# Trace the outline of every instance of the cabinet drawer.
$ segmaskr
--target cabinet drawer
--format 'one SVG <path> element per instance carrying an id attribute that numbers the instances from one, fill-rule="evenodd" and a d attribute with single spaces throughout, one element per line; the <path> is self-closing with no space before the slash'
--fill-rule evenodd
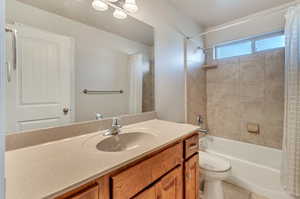
<path id="1" fill-rule="evenodd" d="M 112 186 L 113 199 L 129 199 L 159 178 L 169 171 L 174 168 L 182 162 L 183 151 L 183 147 L 181 143 L 180 143 L 171 147 L 148 159 L 143 161 L 132 167 L 112 177 L 112 182 L 113 188 Z"/>
<path id="2" fill-rule="evenodd" d="M 70 199 L 99 199 L 99 187 L 100 186 L 96 185 L 83 191 L 69 198 Z"/>
<path id="3" fill-rule="evenodd" d="M 197 152 L 198 152 L 199 148 L 199 136 L 197 135 L 195 135 L 189 138 L 184 141 L 185 155 L 184 154 L 185 159 L 187 159 Z"/>

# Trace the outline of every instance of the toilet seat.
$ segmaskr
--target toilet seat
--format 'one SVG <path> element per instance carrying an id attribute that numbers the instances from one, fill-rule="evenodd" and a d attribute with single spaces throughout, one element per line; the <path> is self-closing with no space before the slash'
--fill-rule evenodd
<path id="1" fill-rule="evenodd" d="M 205 152 L 199 152 L 199 156 L 201 157 L 199 161 L 200 168 L 211 172 L 222 173 L 231 170 L 231 166 L 230 161 L 224 159 L 215 155 Z"/>

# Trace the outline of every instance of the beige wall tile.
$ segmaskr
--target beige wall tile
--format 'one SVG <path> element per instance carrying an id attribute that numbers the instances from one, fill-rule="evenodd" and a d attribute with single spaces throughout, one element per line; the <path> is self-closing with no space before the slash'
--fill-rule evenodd
<path id="1" fill-rule="evenodd" d="M 280 49 L 278 50 L 270 51 L 265 53 L 265 60 L 266 68 L 265 66 L 266 72 L 266 79 L 276 81 L 280 81 L 281 83 L 284 79 L 284 64 L 285 60 L 284 49 Z"/>
<path id="2" fill-rule="evenodd" d="M 207 83 L 235 83 L 238 81 L 239 63 L 239 59 L 237 58 L 232 58 L 234 59 L 229 59 L 223 60 L 223 61 L 218 63 L 218 67 L 214 69 L 207 70 Z"/>
<path id="3" fill-rule="evenodd" d="M 244 99 L 253 100 L 263 100 L 265 95 L 265 87 L 264 83 L 259 83 L 253 84 L 241 83 L 239 88 L 240 90 L 240 97 Z"/>
<path id="4" fill-rule="evenodd" d="M 284 100 L 284 82 L 283 80 L 273 81 L 266 80 L 265 83 L 265 87 L 268 89 L 265 89 L 265 100 L 271 102 L 276 102 L 280 103 L 281 101 L 283 104 Z"/>
<path id="5" fill-rule="evenodd" d="M 284 49 L 263 52 L 252 55 L 220 60 L 217 63 L 219 68 L 207 70 L 207 82 L 206 86 L 207 94 L 207 119 L 208 127 L 212 135 L 224 137 L 245 142 L 277 148 L 281 148 L 283 131 L 284 98 Z M 260 132 L 258 135 L 248 133 L 247 128 L 247 123 L 257 123 L 260 127 Z M 217 62 L 208 59 L 208 62 Z M 209 57 L 211 57 L 211 51 Z"/>
<path id="6" fill-rule="evenodd" d="M 252 84 L 256 84 L 264 81 L 265 73 L 265 61 L 264 56 L 260 55 L 250 55 L 252 56 L 241 57 L 240 60 L 240 82 L 243 83 Z"/>
<path id="7" fill-rule="evenodd" d="M 260 136 L 263 136 L 264 141 L 266 146 L 272 147 L 275 148 L 280 149 L 282 148 L 283 130 L 283 124 L 271 125 L 265 124 L 261 126 L 261 131 L 264 133 Z"/>
<path id="8" fill-rule="evenodd" d="M 284 115 L 284 103 L 282 102 L 273 102 L 265 101 L 264 104 L 263 111 L 263 115 L 264 121 L 266 124 L 273 125 L 283 125 Z"/>
<path id="9" fill-rule="evenodd" d="M 205 118 L 205 123 L 207 122 L 206 103 L 207 105 L 206 88 L 206 74 L 205 70 L 201 69 L 204 62 L 204 55 L 200 53 L 198 55 L 198 59 L 193 58 L 195 59 L 191 60 L 188 60 L 187 65 L 187 117 L 187 121 L 188 123 L 197 125 L 197 121 L 196 119 L 198 115 L 203 115 L 201 116 Z M 194 47 L 190 46 L 188 47 L 192 48 Z"/>

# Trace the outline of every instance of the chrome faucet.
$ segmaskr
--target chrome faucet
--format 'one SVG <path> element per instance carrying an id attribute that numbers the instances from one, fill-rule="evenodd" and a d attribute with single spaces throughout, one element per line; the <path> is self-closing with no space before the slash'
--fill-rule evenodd
<path id="1" fill-rule="evenodd" d="M 199 132 L 205 134 L 206 136 L 209 132 L 209 130 L 208 129 L 204 129 L 203 127 L 204 121 L 203 117 L 200 115 L 198 115 L 197 118 L 197 122 L 200 127 L 198 130 Z"/>
<path id="2" fill-rule="evenodd" d="M 104 136 L 115 136 L 120 134 L 121 130 L 120 130 L 122 127 L 121 123 L 121 119 L 117 117 L 115 117 L 111 120 L 113 120 L 112 123 L 112 127 L 104 133 Z"/>

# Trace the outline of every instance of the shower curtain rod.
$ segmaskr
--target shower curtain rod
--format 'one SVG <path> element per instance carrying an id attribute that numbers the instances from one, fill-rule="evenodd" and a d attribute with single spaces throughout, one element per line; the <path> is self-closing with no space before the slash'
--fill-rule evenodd
<path id="1" fill-rule="evenodd" d="M 254 20 L 258 17 L 262 17 L 271 16 L 271 15 L 286 11 L 290 6 L 294 6 L 300 3 L 300 0 L 297 0 L 297 1 L 285 5 L 280 7 L 281 8 L 274 9 L 275 11 L 270 12 L 263 14 L 258 14 L 254 15 L 251 17 L 242 21 L 230 24 L 224 26 L 220 25 L 220 27 L 214 28 L 210 30 L 206 31 L 202 33 L 200 33 L 190 37 L 188 37 L 185 39 L 192 40 L 197 37 L 202 37 L 210 33 L 216 32 L 227 29 L 233 27 L 243 24 L 247 23 Z"/>

